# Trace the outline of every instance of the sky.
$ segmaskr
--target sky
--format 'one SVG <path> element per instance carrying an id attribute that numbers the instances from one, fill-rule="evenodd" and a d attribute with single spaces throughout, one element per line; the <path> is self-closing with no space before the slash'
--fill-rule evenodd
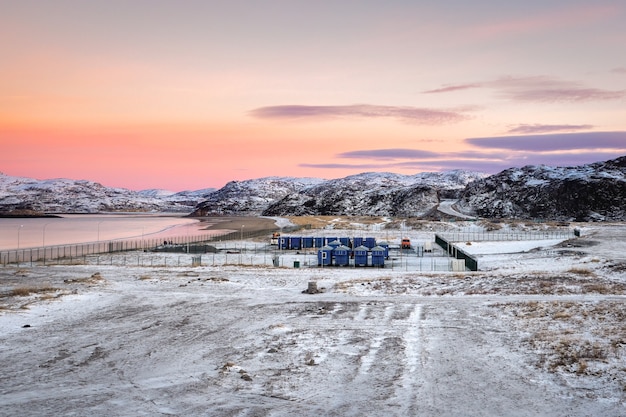
<path id="1" fill-rule="evenodd" d="M 176 191 L 223 187 L 228 181 L 277 176 L 339 178 L 363 172 L 391 172 L 406 174 L 462 169 L 492 173 L 511 167 L 542 164 L 572 166 L 626 156 L 626 1 L 532 0 L 513 2 L 490 0 L 359 0 L 267 0 L 263 1 L 163 0 L 0 0 L 0 173 L 42 179 L 58 178 L 83 179 L 134 190 L 155 188 Z"/>

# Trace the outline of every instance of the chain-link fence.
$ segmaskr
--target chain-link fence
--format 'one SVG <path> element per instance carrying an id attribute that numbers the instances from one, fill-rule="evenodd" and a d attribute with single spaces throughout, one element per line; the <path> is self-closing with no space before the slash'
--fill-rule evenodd
<path id="1" fill-rule="evenodd" d="M 492 241 L 517 241 L 569 239 L 575 237 L 575 230 L 564 229 L 562 230 L 534 231 L 524 232 L 517 231 L 513 232 L 483 232 L 479 231 L 473 232 L 449 232 L 439 233 L 437 234 L 449 242 L 469 242 Z"/>
<path id="2" fill-rule="evenodd" d="M 33 250 L 33 259 L 28 256 L 10 264 L 24 267 L 40 265 L 96 265 L 122 267 L 193 267 L 200 266 L 221 267 L 234 266 L 280 268 L 322 268 L 334 270 L 382 268 L 394 271 L 464 271 L 466 267 L 458 268 L 443 250 L 434 248 L 431 252 L 412 250 L 390 249 L 389 254 L 382 265 L 373 266 L 370 261 L 367 266 L 357 266 L 354 258 L 350 258 L 347 265 L 321 264 L 318 257 L 318 249 L 290 250 L 279 250 L 275 245 L 241 240 L 215 239 L 207 242 L 211 250 L 201 253 L 186 250 L 200 247 L 200 241 L 193 244 L 176 244 L 177 239 L 172 239 L 172 243 L 168 243 L 170 251 L 162 244 L 149 249 L 140 246 L 134 249 L 135 245 L 130 242 L 120 250 L 107 252 L 93 253 L 93 248 L 88 245 L 69 245 L 63 253 L 63 247 L 59 247 L 62 256 L 37 260 L 37 251 Z M 30 250 L 24 252 L 30 255 Z"/>
<path id="3" fill-rule="evenodd" d="M 0 265 L 19 264 L 25 263 L 32 264 L 38 263 L 43 264 L 57 263 L 61 261 L 66 262 L 74 262 L 78 259 L 84 259 L 89 256 L 94 255 L 134 251 L 155 251 L 162 247 L 165 252 L 169 248 L 176 252 L 183 252 L 188 253 L 196 251 L 202 251 L 201 247 L 215 243 L 246 239 L 271 234 L 272 229 L 249 232 L 239 231 L 220 233 L 210 233 L 198 235 L 189 235 L 169 237 L 165 240 L 159 239 L 123 239 L 85 243 L 28 248 L 0 251 Z"/>

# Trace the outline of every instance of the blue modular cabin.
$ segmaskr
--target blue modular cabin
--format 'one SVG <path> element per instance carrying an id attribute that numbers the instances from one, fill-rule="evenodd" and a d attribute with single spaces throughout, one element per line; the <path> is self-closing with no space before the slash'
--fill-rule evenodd
<path id="1" fill-rule="evenodd" d="M 363 246 L 359 246 L 355 248 L 354 249 L 354 262 L 355 266 L 367 266 L 368 262 L 368 256 L 369 250 L 367 247 Z"/>
<path id="2" fill-rule="evenodd" d="M 350 238 L 348 237 L 340 237 L 339 240 L 340 241 L 342 245 L 349 247 L 350 247 Z"/>
<path id="3" fill-rule="evenodd" d="M 278 241 L 278 248 L 281 250 L 289 249 L 290 239 L 289 237 L 283 236 L 284 237 L 280 237 Z"/>
<path id="4" fill-rule="evenodd" d="M 376 245 L 376 241 L 374 237 L 366 237 L 364 241 L 363 245 L 371 249 L 375 247 Z"/>
<path id="5" fill-rule="evenodd" d="M 302 248 L 313 248 L 314 246 L 313 237 L 302 237 Z"/>
<path id="6" fill-rule="evenodd" d="M 325 245 L 324 238 L 325 237 L 314 237 L 313 239 L 314 247 L 317 248 L 321 248 Z"/>
<path id="7" fill-rule="evenodd" d="M 361 246 L 363 246 L 364 238 L 360 237 L 354 237 L 353 239 L 353 243 L 355 248 Z"/>
<path id="8" fill-rule="evenodd" d="M 332 257 L 333 247 L 329 246 L 322 246 L 318 251 L 318 266 L 328 266 L 332 264 Z"/>
<path id="9" fill-rule="evenodd" d="M 341 245 L 341 242 L 337 239 L 336 238 L 333 240 L 327 240 L 327 245 L 332 247 L 335 248 Z"/>
<path id="10" fill-rule="evenodd" d="M 382 242 L 378 242 L 378 246 L 384 248 L 385 252 L 385 259 L 388 259 L 389 257 L 389 243 L 385 241 L 380 241 Z"/>
<path id="11" fill-rule="evenodd" d="M 290 237 L 289 240 L 290 238 L 289 248 L 295 250 L 300 250 L 302 247 L 302 243 L 301 245 L 302 238 L 300 237 Z"/>
<path id="12" fill-rule="evenodd" d="M 385 249 L 380 246 L 376 246 L 371 249 L 371 262 L 372 266 L 383 267 L 384 267 L 385 255 Z"/>
<path id="13" fill-rule="evenodd" d="M 351 252 L 350 248 L 344 245 L 340 245 L 335 247 L 332 254 L 335 260 L 335 265 L 340 266 L 349 266 L 350 252 Z"/>

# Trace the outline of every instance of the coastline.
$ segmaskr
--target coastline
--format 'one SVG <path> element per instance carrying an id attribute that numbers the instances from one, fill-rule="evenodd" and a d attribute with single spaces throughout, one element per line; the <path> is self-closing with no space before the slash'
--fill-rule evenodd
<path id="1" fill-rule="evenodd" d="M 201 223 L 206 222 L 210 224 L 202 229 L 204 230 L 227 230 L 238 231 L 243 230 L 246 234 L 269 230 L 279 230 L 275 220 L 267 217 L 240 216 L 226 216 L 224 217 L 198 217 L 194 219 L 200 220 Z"/>

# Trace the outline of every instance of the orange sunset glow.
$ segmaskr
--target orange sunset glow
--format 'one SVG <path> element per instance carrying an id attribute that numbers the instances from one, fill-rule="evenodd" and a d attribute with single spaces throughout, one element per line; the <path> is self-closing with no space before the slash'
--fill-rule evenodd
<path id="1" fill-rule="evenodd" d="M 519 4 L 490 1 L 412 2 L 408 1 L 336 2 L 107 1 L 24 1 L 0 2 L 0 172 L 18 177 L 84 179 L 133 190 L 160 188 L 175 191 L 222 187 L 228 181 L 274 176 L 336 178 L 367 171 L 385 171 L 409 174 L 458 168 L 493 173 L 509 167 L 531 164 L 574 165 L 613 158 L 626 153 L 626 3 L 610 1 L 590 2 L 557 0 Z"/>

